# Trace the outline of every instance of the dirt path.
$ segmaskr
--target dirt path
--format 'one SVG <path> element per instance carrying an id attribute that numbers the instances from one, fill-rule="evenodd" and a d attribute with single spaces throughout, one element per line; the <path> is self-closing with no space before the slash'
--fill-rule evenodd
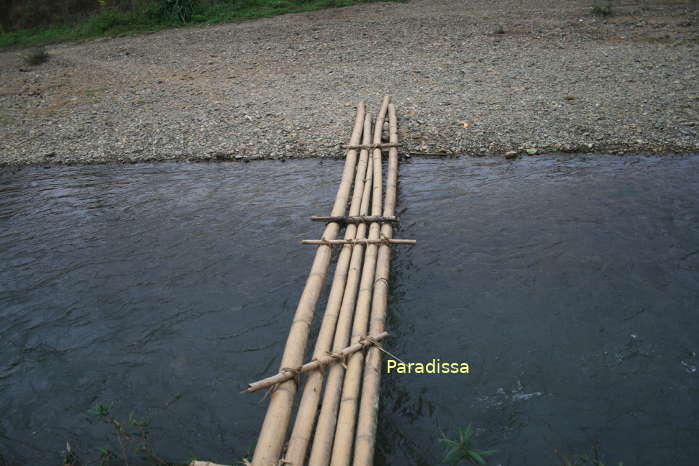
<path id="1" fill-rule="evenodd" d="M 242 23 L 167 31 L 145 36 L 101 40 L 49 47 L 50 62 L 27 70 L 17 52 L 0 53 L 0 165 L 178 159 L 276 158 L 343 155 L 338 145 L 346 143 L 357 100 L 365 99 L 374 110 L 384 92 L 392 94 L 399 108 L 405 151 L 484 155 L 514 151 L 699 152 L 699 1 L 618 1 L 611 18 L 592 17 L 588 1 L 497 1 L 415 0 L 407 4 L 382 3 L 290 15 Z"/>

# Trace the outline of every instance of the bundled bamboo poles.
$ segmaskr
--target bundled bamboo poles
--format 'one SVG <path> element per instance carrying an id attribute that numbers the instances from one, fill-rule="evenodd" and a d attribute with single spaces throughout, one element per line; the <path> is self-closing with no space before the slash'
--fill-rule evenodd
<path id="1" fill-rule="evenodd" d="M 354 466 L 364 466 L 372 464 L 376 437 L 376 429 L 379 401 L 379 393 L 381 374 L 381 353 L 379 348 L 369 348 L 366 356 L 364 376 L 354 455 Z M 379 251 L 373 297 L 370 329 L 370 333 L 377 334 L 384 330 L 389 291 L 388 284 L 390 265 L 391 248 L 387 245 L 382 245 Z M 388 216 L 394 215 L 397 192 L 398 160 L 397 150 L 393 147 L 389 152 L 388 169 L 385 204 L 383 215 Z M 390 143 L 397 143 L 397 123 L 395 107 L 390 104 L 389 111 Z M 383 237 L 391 238 L 393 232 L 391 224 L 383 224 L 381 231 Z"/>
<path id="2" fill-rule="evenodd" d="M 357 303 L 357 312 L 361 312 L 361 308 L 368 309 L 366 291 L 357 293 L 358 287 L 362 290 L 366 290 L 370 283 L 366 283 L 365 278 L 369 270 L 373 273 L 375 266 L 375 246 L 367 248 L 365 257 L 365 249 L 360 245 L 355 245 L 350 266 L 350 272 L 353 278 L 348 283 L 342 305 L 333 344 L 333 350 L 336 351 L 348 345 L 355 311 L 355 303 Z M 309 461 L 308 465 L 319 465 L 328 464 L 332 447 L 342 386 L 344 368 L 340 365 L 333 365 L 330 369 L 327 382 Z M 379 162 L 378 169 L 373 159 L 365 187 L 370 188 L 374 193 L 372 200 L 372 210 L 376 210 L 377 201 L 380 210 L 381 197 L 376 195 L 377 177 L 379 188 L 381 181 L 381 167 Z M 367 226 L 364 222 L 358 225 L 357 238 L 363 238 L 366 234 Z M 385 119 L 387 108 L 387 103 L 381 107 L 377 120 L 377 125 Z M 370 130 L 365 135 L 365 143 L 369 144 Z M 366 214 L 368 210 L 368 204 L 363 206 L 362 214 Z"/>
<path id="3" fill-rule="evenodd" d="M 344 381 L 331 458 L 331 465 L 336 466 L 346 465 L 350 463 L 359 393 L 364 360 L 364 356 L 358 352 L 350 356 Z M 355 343 L 367 334 L 368 325 L 378 250 L 378 244 L 369 244 L 367 248 L 358 301 L 353 323 L 351 343 Z M 381 149 L 377 148 L 373 152 L 374 178 L 373 182 L 372 215 L 382 215 L 382 156 Z M 381 143 L 383 128 L 383 123 L 390 99 L 386 97 L 383 102 L 380 115 L 374 128 L 373 144 L 377 145 Z M 369 239 L 374 240 L 379 239 L 381 226 L 377 223 L 371 223 L 369 233 Z"/>
<path id="4" fill-rule="evenodd" d="M 341 313 L 341 305 L 349 300 L 347 289 L 352 289 L 357 278 L 351 267 L 359 249 L 353 249 L 348 243 L 340 252 L 327 305 L 313 354 L 314 359 L 321 358 L 330 350 L 338 319 Z M 323 373 L 317 372 L 310 375 L 306 382 L 286 454 L 285 460 L 292 464 L 303 464 L 316 416 L 323 380 Z M 373 168 L 368 163 L 368 151 L 364 148 L 361 152 L 356 172 L 354 193 L 350 207 L 349 215 L 354 216 L 367 214 Z M 345 240 L 355 240 L 363 238 L 365 227 L 349 224 L 345 233 Z M 368 143 L 371 130 L 371 117 L 367 112 L 363 128 L 363 143 Z M 334 348 L 336 352 L 342 349 Z"/>
<path id="5" fill-rule="evenodd" d="M 295 313 L 281 362 L 281 368 L 299 368 L 302 364 L 312 320 L 331 258 L 332 248 L 328 245 L 319 245 L 310 272 Z M 277 386 L 271 396 L 270 403 L 259 435 L 252 462 L 253 466 L 272 466 L 278 462 L 284 442 L 291 414 L 293 402 L 298 387 L 294 380 L 289 380 Z M 330 216 L 343 216 L 346 212 L 349 194 L 356 169 L 357 149 L 350 149 L 347 154 L 341 181 Z M 362 135 L 366 111 L 364 103 L 359 103 L 356 118 L 349 145 L 357 145 Z M 332 222 L 327 224 L 322 238 L 335 239 L 339 231 L 340 224 Z"/>
<path id="6" fill-rule="evenodd" d="M 278 373 L 248 386 L 246 393 L 270 387 L 271 398 L 252 460 L 252 466 L 304 465 L 317 466 L 370 466 L 373 462 L 381 362 L 379 340 L 389 335 L 384 328 L 387 303 L 391 247 L 400 244 L 415 244 L 414 240 L 393 239 L 393 225 L 398 222 L 395 212 L 398 165 L 396 109 L 385 96 L 374 125 L 363 104 L 359 105 L 338 193 L 330 216 L 310 218 L 327 224 L 320 239 L 302 241 L 318 246 L 311 270 L 296 311 Z M 310 362 L 302 365 L 312 319 L 330 263 L 332 246 L 340 247 L 325 310 Z M 282 451 L 301 374 L 305 374 L 305 383 L 286 451 L 282 459 Z M 385 200 L 383 196 L 382 155 L 387 149 L 388 153 Z M 384 121 L 388 114 L 390 142 L 382 142 Z M 337 238 L 341 227 L 346 229 L 341 240 Z"/>

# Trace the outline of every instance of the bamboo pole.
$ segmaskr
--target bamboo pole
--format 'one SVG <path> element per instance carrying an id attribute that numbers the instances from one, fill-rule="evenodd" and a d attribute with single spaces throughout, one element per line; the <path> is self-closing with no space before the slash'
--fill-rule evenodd
<path id="1" fill-rule="evenodd" d="M 339 410 L 332 451 L 330 464 L 334 466 L 346 466 L 350 462 L 360 387 L 364 358 L 362 353 L 354 353 L 349 359 L 343 385 Z M 367 329 L 376 267 L 378 244 L 368 244 L 367 249 L 358 299 L 358 303 L 353 322 L 351 343 L 355 343 L 367 334 Z M 382 215 L 382 151 L 377 148 L 373 152 L 374 175 L 372 201 L 372 215 Z M 382 106 L 382 110 L 374 128 L 373 144 L 380 144 L 383 130 L 383 123 L 391 97 L 385 96 Z M 370 224 L 369 239 L 379 239 L 381 227 L 379 223 Z"/>
<path id="2" fill-rule="evenodd" d="M 346 288 L 353 286 L 352 281 L 357 279 L 348 270 L 355 255 L 356 248 L 348 244 L 340 251 L 326 308 L 314 349 L 313 358 L 322 358 L 331 348 L 341 307 L 345 300 Z M 286 454 L 284 460 L 291 464 L 302 465 L 305 458 L 317 412 L 323 381 L 323 373 L 313 373 L 307 378 L 295 420 Z M 369 155 L 368 150 L 364 149 L 360 153 L 357 171 L 355 177 L 355 188 L 349 211 L 350 216 L 367 213 L 370 194 L 366 180 L 371 180 L 372 168 L 368 162 Z M 364 237 L 366 227 L 362 228 L 352 224 L 347 226 L 345 237 L 348 241 Z M 363 142 L 369 143 L 371 132 L 371 116 L 367 113 L 364 120 L 363 135 Z"/>
<path id="3" fill-rule="evenodd" d="M 297 307 L 287 340 L 280 368 L 298 368 L 302 364 L 311 324 L 319 296 L 326 276 L 333 249 L 328 245 L 319 245 L 312 266 Z M 298 387 L 293 379 L 279 385 L 270 397 L 270 401 L 257 442 L 252 462 L 252 466 L 275 466 L 278 462 L 288 428 L 294 398 Z M 347 155 L 341 181 L 330 216 L 341 216 L 345 214 L 355 172 L 357 159 L 357 150 L 349 149 Z M 349 145 L 357 145 L 361 138 L 365 116 L 365 106 L 362 101 L 358 106 L 356 118 Z M 335 239 L 339 231 L 340 224 L 333 222 L 326 225 L 323 237 L 327 239 Z"/>
<path id="4" fill-rule="evenodd" d="M 384 238 L 380 239 L 355 239 L 333 240 L 302 240 L 302 244 L 311 245 L 329 244 L 330 245 L 345 245 L 368 244 L 401 244 L 412 245 L 416 244 L 416 240 L 408 239 L 401 239 Z"/>
<path id="5" fill-rule="evenodd" d="M 388 332 L 383 332 L 380 334 L 371 336 L 345 348 L 338 352 L 333 352 L 319 358 L 315 358 L 311 361 L 305 364 L 297 371 L 284 371 L 270 377 L 248 384 L 247 389 L 241 393 L 251 393 L 283 382 L 297 377 L 301 374 L 321 369 L 334 362 L 344 361 L 347 356 L 365 348 L 377 342 L 382 340 L 388 336 Z M 290 461 L 287 454 L 287 460 Z"/>
<path id="6" fill-rule="evenodd" d="M 373 462 L 375 447 L 382 359 L 381 352 L 378 348 L 374 347 L 368 349 L 365 362 L 365 367 L 355 444 L 353 466 L 370 466 Z M 390 265 L 391 248 L 387 245 L 382 245 L 379 250 L 372 306 L 370 329 L 370 334 L 377 334 L 384 331 L 389 289 L 388 284 Z M 397 194 L 398 160 L 397 149 L 391 148 L 389 155 L 385 205 L 383 215 L 389 216 L 394 214 Z M 395 107 L 390 104 L 389 111 L 390 143 L 397 143 L 397 121 Z M 381 232 L 384 237 L 391 238 L 393 231 L 391 224 L 383 224 Z"/>

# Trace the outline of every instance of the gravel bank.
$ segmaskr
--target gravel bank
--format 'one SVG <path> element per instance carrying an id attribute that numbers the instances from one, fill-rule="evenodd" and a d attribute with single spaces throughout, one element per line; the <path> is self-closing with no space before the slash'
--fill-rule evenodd
<path id="1" fill-rule="evenodd" d="M 393 94 L 399 110 L 401 137 L 407 152 L 483 155 L 503 154 L 534 149 L 540 152 L 574 151 L 597 152 L 697 152 L 699 148 L 699 4 L 695 1 L 668 1 L 617 2 L 614 15 L 606 19 L 590 15 L 590 2 L 565 0 L 443 1 L 414 0 L 407 4 L 379 3 L 224 25 L 168 31 L 142 36 L 49 46 L 50 62 L 27 70 L 18 51 L 0 53 L 0 165 L 150 161 L 172 159 L 201 160 L 343 156 L 339 145 L 347 143 L 357 101 L 364 98 L 375 112 L 383 93 Z"/>

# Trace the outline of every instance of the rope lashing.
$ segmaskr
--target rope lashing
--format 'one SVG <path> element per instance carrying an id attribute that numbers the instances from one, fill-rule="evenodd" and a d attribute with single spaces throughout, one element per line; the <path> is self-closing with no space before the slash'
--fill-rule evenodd
<path id="1" fill-rule="evenodd" d="M 347 355 L 340 352 L 335 352 L 327 351 L 326 354 L 337 361 L 342 365 L 344 369 L 347 369 L 347 365 L 346 363 L 347 359 Z"/>
<path id="2" fill-rule="evenodd" d="M 296 368 L 281 368 L 280 372 L 287 373 L 292 375 L 291 379 L 296 383 L 297 389 L 300 385 L 300 381 L 299 377 L 301 373 L 302 367 L 303 366 L 300 366 Z"/>
<path id="3" fill-rule="evenodd" d="M 406 363 L 393 354 L 388 351 L 376 340 L 370 336 L 364 336 L 360 338 L 360 344 L 361 342 L 364 346 L 364 342 L 367 342 L 374 346 L 381 351 L 396 360 L 404 364 Z M 365 347 L 371 345 L 367 344 Z"/>
<path id="4" fill-rule="evenodd" d="M 289 380 L 293 379 L 297 388 L 300 384 L 300 374 L 314 370 L 321 370 L 327 365 L 337 362 L 341 362 L 345 368 L 347 356 L 356 352 L 364 349 L 369 343 L 376 342 L 388 337 L 389 333 L 384 331 L 375 335 L 369 340 L 364 340 L 360 343 L 356 343 L 336 352 L 327 352 L 327 355 L 319 358 L 315 358 L 309 362 L 296 368 L 283 367 L 277 374 L 259 381 L 248 384 L 248 387 L 241 393 L 249 393 L 266 388 L 270 387 L 263 399 L 265 399 L 278 388 L 279 385 Z"/>

